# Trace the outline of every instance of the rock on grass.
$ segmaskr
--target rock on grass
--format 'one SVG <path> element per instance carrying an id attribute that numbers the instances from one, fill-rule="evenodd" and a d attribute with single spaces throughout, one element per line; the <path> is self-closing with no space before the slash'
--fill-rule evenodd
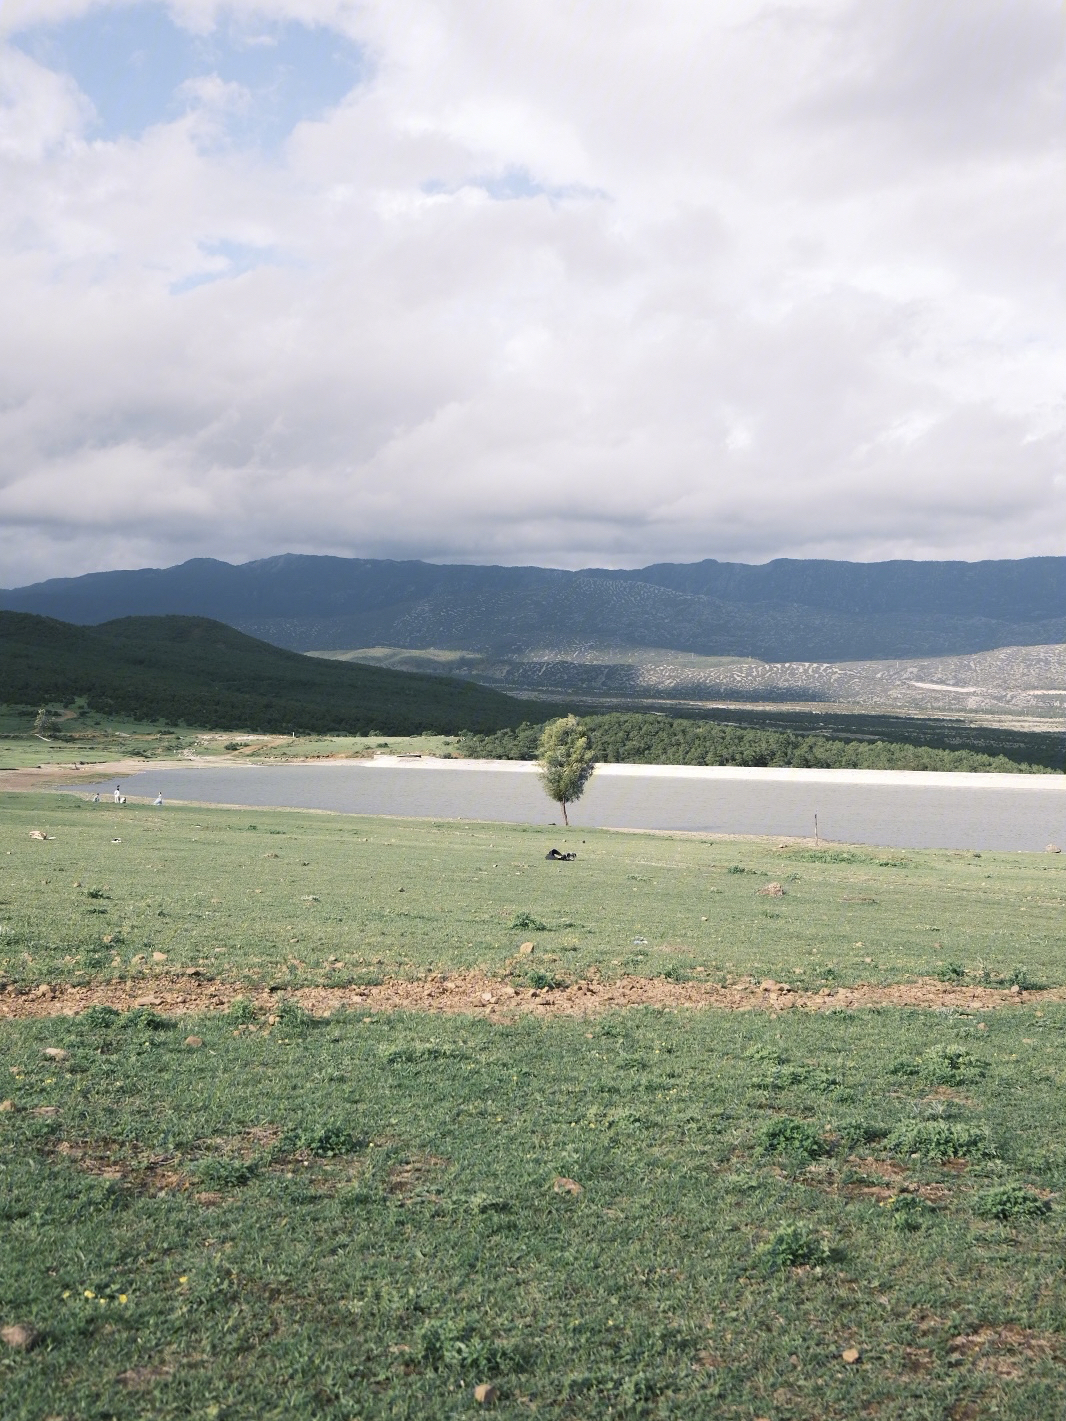
<path id="1" fill-rule="evenodd" d="M 8 1324 L 0 1329 L 0 1337 L 8 1346 L 17 1350 L 28 1351 L 33 1349 L 41 1339 L 41 1334 L 36 1328 L 29 1324 L 24 1323 Z"/>

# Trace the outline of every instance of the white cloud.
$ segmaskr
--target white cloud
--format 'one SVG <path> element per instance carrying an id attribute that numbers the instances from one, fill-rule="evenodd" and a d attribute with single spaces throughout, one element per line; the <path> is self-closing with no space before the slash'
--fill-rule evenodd
<path id="1" fill-rule="evenodd" d="M 1006 556 L 1061 551 L 1066 518 L 1066 306 L 1061 280 L 1066 178 L 1062 129 L 1063 9 L 1051 0 L 949 0 L 935 6 L 891 0 L 720 0 L 467 5 L 456 0 L 271 0 L 173 5 L 173 16 L 202 35 L 236 17 L 247 33 L 281 19 L 331 25 L 364 48 L 365 76 L 339 105 L 296 125 L 281 150 L 262 149 L 227 127 L 232 87 L 198 74 L 195 102 L 137 136 L 93 137 L 91 96 L 17 48 L 20 25 L 113 11 L 81 0 L 7 1 L 0 64 L 0 582 L 206 553 L 236 558 L 293 550 L 574 565 L 720 556 Z"/>

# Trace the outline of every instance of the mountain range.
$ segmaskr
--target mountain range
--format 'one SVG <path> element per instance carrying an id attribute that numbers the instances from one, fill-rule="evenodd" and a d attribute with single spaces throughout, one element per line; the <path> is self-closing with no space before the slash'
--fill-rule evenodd
<path id="1" fill-rule="evenodd" d="M 0 592 L 0 607 L 89 625 L 132 615 L 180 614 L 211 618 L 290 650 L 328 652 L 381 648 L 460 652 L 507 661 L 546 660 L 564 664 L 643 649 L 774 662 L 835 662 L 968 655 L 1005 647 L 1066 643 L 1066 557 L 975 562 L 899 560 L 881 563 L 780 559 L 759 566 L 706 560 L 691 564 L 658 564 L 635 570 L 482 566 L 287 554 L 237 565 L 199 558 L 165 569 L 117 570 L 56 579 Z"/>

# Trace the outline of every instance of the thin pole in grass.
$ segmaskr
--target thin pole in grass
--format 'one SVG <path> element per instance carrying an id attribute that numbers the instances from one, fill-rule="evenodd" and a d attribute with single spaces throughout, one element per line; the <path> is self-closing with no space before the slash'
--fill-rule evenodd
<path id="1" fill-rule="evenodd" d="M 816 812 L 814 815 L 815 837 L 815 842 L 817 848 L 820 842 L 819 837 L 818 817 Z"/>

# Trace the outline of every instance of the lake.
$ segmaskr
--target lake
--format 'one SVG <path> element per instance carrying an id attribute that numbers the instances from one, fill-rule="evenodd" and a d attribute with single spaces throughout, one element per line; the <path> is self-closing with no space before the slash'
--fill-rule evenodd
<path id="1" fill-rule="evenodd" d="M 1039 851 L 1050 843 L 1066 844 L 1066 777 L 1055 775 L 940 774 L 919 772 L 601 765 L 570 815 L 572 826 L 697 831 L 725 834 L 814 837 L 816 814 L 820 837 L 831 841 L 910 848 Z M 210 804 L 313 809 L 355 814 L 549 824 L 562 818 L 546 798 L 531 764 L 496 761 L 401 760 L 384 756 L 372 761 L 334 761 L 317 764 L 195 766 L 152 769 L 122 779 L 122 788 L 130 796 Z M 114 791 L 114 780 L 97 785 L 101 793 Z"/>

